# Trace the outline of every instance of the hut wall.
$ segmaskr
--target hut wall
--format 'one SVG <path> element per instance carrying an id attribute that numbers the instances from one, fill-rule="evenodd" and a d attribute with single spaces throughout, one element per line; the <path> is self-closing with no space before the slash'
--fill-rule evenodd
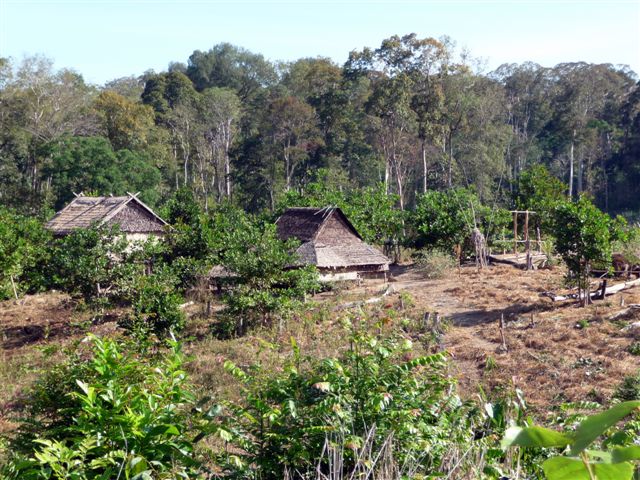
<path id="1" fill-rule="evenodd" d="M 118 224 L 122 232 L 129 233 L 151 233 L 162 234 L 164 231 L 164 225 L 157 220 L 146 210 L 133 202 L 131 202 L 109 221 L 110 224 Z"/>
<path id="2" fill-rule="evenodd" d="M 354 281 L 359 279 L 359 275 L 357 271 L 339 271 L 325 270 L 319 272 L 319 278 L 318 276 L 320 282 L 326 282 L 348 280 Z"/>
<path id="3" fill-rule="evenodd" d="M 324 224 L 321 231 L 316 239 L 317 242 L 324 243 L 328 245 L 339 245 L 347 243 L 357 243 L 361 241 L 342 220 L 338 214 L 334 213 Z"/>

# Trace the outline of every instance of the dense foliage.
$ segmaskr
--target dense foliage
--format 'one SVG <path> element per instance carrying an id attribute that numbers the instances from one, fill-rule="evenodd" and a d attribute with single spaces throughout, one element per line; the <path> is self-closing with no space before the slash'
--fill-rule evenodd
<path id="1" fill-rule="evenodd" d="M 613 220 L 606 214 L 602 212 L 585 196 L 581 196 L 576 202 L 564 202 L 557 206 L 554 213 L 556 245 L 556 249 L 567 265 L 569 272 L 569 279 L 577 284 L 579 291 L 579 298 L 583 299 L 585 305 L 590 302 L 589 289 L 590 280 L 589 275 L 595 263 L 604 264 L 608 270 L 611 259 L 611 242 L 622 234 L 620 220 Z"/>
<path id="2" fill-rule="evenodd" d="M 426 191 L 472 186 L 484 202 L 507 201 L 507 193 L 521 192 L 518 198 L 532 208 L 537 202 L 528 189 L 532 181 L 545 181 L 555 196 L 558 185 L 536 177 L 540 165 L 565 183 L 570 198 L 587 191 L 604 211 L 638 214 L 638 198 L 631 194 L 640 177 L 638 163 L 640 140 L 637 75 L 626 68 L 609 64 L 565 63 L 549 68 L 531 63 L 507 64 L 488 74 L 474 72 L 474 58 L 459 53 L 452 39 L 421 38 L 413 34 L 386 38 L 379 47 L 352 51 L 342 67 L 325 58 L 308 58 L 277 65 L 256 53 L 225 43 L 191 54 L 186 65 L 174 61 L 166 71 L 116 79 L 102 86 L 87 84 L 79 74 L 67 69 L 55 71 L 50 60 L 37 56 L 20 61 L 0 59 L 0 204 L 31 213 L 59 207 L 79 191 L 118 194 L 135 189 L 150 205 L 160 204 L 180 188 L 188 188 L 205 209 L 228 199 L 250 212 L 276 209 L 285 196 L 307 191 L 321 169 L 339 195 L 334 202 L 347 205 L 353 200 L 367 201 L 370 212 L 389 203 L 401 210 L 410 209 Z M 376 230 L 362 234 L 371 239 L 396 233 Z"/>
<path id="3" fill-rule="evenodd" d="M 14 457 L 4 468 L 2 479 L 73 479 L 82 480 L 116 478 L 161 479 L 188 478 L 197 471 L 193 439 L 197 433 L 193 426 L 198 422 L 190 410 L 196 405 L 182 365 L 184 360 L 177 343 L 157 359 L 138 358 L 128 349 L 114 341 L 91 338 L 93 348 L 89 359 L 72 358 L 68 363 L 59 366 L 43 377 L 29 396 L 33 401 L 31 415 L 25 422 L 20 436 L 13 441 L 11 450 Z"/>
<path id="4" fill-rule="evenodd" d="M 613 479 L 618 480 L 632 480 L 637 469 L 634 463 L 640 460 L 640 448 L 633 442 L 638 433 L 637 421 L 632 419 L 619 429 L 611 428 L 627 417 L 636 416 L 640 405 L 640 401 L 629 401 L 615 405 L 606 411 L 589 416 L 580 421 L 575 427 L 565 433 L 537 426 L 522 427 L 512 427 L 506 433 L 502 443 L 506 447 L 536 448 L 555 449 L 566 454 L 552 456 L 541 464 L 547 480 L 562 480 L 566 479 L 585 480 Z"/>

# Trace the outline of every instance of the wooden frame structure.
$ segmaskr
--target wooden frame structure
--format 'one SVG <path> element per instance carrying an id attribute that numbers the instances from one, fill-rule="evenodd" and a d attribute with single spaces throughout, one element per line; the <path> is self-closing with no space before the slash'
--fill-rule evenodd
<path id="1" fill-rule="evenodd" d="M 531 243 L 536 243 L 538 248 L 537 247 L 538 253 L 542 253 L 542 243 L 539 228 L 536 232 L 537 237 L 536 240 L 531 240 L 529 236 L 529 216 L 536 213 L 535 211 L 525 210 L 524 211 L 518 210 L 513 210 L 509 212 L 513 214 L 513 229 L 514 243 L 513 252 L 516 257 L 518 254 L 518 244 L 523 243 L 525 247 L 526 261 L 526 269 L 529 270 L 533 269 L 533 266 L 531 258 Z M 518 237 L 518 221 L 519 215 L 524 215 L 524 221 L 523 236 L 521 240 Z"/>

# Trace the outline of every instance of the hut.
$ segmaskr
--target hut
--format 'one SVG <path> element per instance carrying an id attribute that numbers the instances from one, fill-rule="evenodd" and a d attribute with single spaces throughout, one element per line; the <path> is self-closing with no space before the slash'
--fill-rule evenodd
<path id="1" fill-rule="evenodd" d="M 385 275 L 389 268 L 389 259 L 375 248 L 364 242 L 358 232 L 340 209 L 335 207 L 315 208 L 297 207 L 288 209 L 276 221 L 277 232 L 280 240 L 296 239 L 302 242 L 296 251 L 301 265 L 312 264 L 318 268 L 321 281 L 341 280 L 353 280 L 363 277 L 380 276 Z"/>
<path id="2" fill-rule="evenodd" d="M 129 242 L 143 241 L 151 237 L 160 237 L 164 235 L 167 223 L 152 210 L 134 195 L 130 193 L 126 196 L 85 196 L 80 194 L 59 212 L 46 224 L 46 228 L 52 231 L 55 236 L 64 236 L 80 228 L 85 228 L 95 225 L 105 226 L 118 225 L 121 231 Z"/>

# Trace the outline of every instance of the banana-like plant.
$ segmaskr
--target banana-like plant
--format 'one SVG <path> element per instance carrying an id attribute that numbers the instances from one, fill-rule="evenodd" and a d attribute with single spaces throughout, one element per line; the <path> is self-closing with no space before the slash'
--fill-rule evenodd
<path id="1" fill-rule="evenodd" d="M 547 480 L 631 480 L 634 474 L 635 466 L 633 462 L 640 459 L 640 446 L 626 444 L 627 435 L 612 436 L 607 443 L 613 447 L 606 451 L 590 449 L 596 440 L 607 433 L 623 419 L 640 410 L 640 401 L 629 401 L 614 405 L 608 410 L 588 417 L 581 422 L 573 432 L 565 433 L 538 426 L 524 427 L 512 427 L 507 430 L 502 441 L 503 448 L 515 447 L 534 448 L 563 448 L 563 454 L 549 458 L 542 465 Z"/>

